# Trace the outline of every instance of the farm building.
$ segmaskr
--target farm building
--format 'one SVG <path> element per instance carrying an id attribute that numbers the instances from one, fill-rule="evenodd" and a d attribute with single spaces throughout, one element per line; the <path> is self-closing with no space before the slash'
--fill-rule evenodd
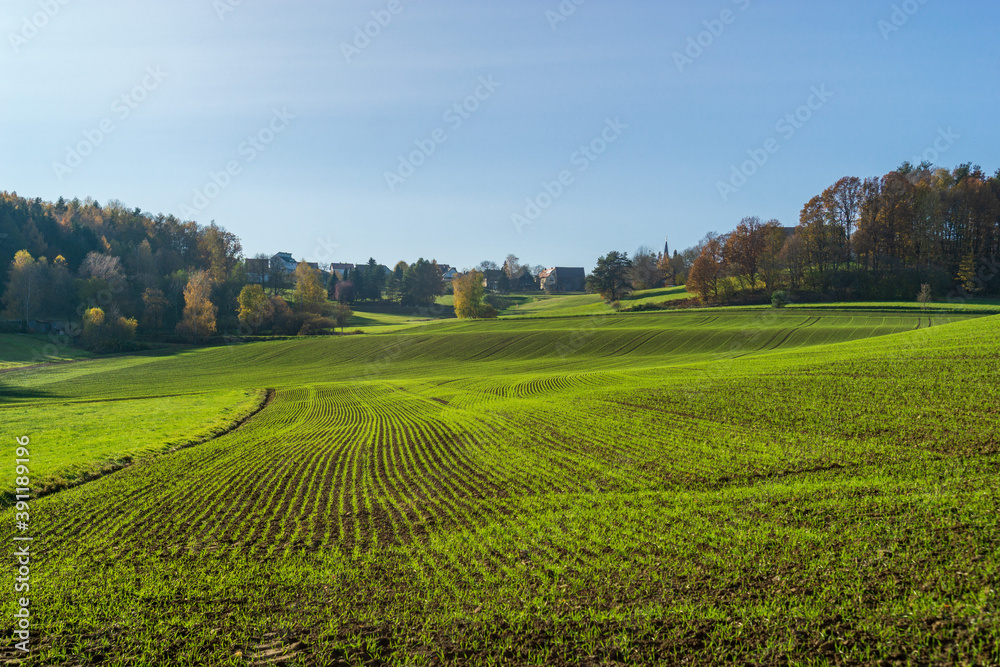
<path id="1" fill-rule="evenodd" d="M 585 269 L 577 267 L 554 267 L 541 272 L 538 277 L 540 289 L 552 292 L 579 292 L 585 290 L 586 276 Z"/>
<path id="2" fill-rule="evenodd" d="M 329 270 L 331 273 L 336 272 L 341 279 L 345 274 L 355 268 L 355 264 L 345 263 L 330 263 Z"/>
<path id="3" fill-rule="evenodd" d="M 513 289 L 518 292 L 535 291 L 539 289 L 538 283 L 529 270 L 525 268 L 520 273 L 517 278 L 513 281 Z"/>
<path id="4" fill-rule="evenodd" d="M 496 269 L 489 269 L 482 272 L 484 276 L 483 283 L 484 287 L 488 290 L 493 291 L 499 290 L 501 278 L 504 274 L 502 270 Z"/>
<path id="5" fill-rule="evenodd" d="M 271 265 L 276 267 L 289 274 L 294 273 L 297 263 L 291 254 L 286 252 L 280 252 L 270 258 Z"/>

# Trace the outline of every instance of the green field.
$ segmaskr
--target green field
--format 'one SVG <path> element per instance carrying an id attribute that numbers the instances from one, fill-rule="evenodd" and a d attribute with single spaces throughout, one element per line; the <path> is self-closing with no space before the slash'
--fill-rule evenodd
<path id="1" fill-rule="evenodd" d="M 501 313 L 505 317 L 546 317 L 608 314 L 614 312 L 611 306 L 605 303 L 598 294 L 590 294 L 550 295 L 539 293 L 527 295 L 514 295 L 522 302 Z M 643 291 L 637 291 L 621 299 L 620 303 L 623 308 L 632 307 L 642 304 L 659 303 L 691 298 L 685 287 L 681 286 Z"/>
<path id="2" fill-rule="evenodd" d="M 201 349 L 173 350 L 10 370 L 0 375 L 0 413 L 12 468 L 14 436 L 30 435 L 33 475 L 141 452 L 133 466 L 32 502 L 32 608 L 38 641 L 24 665 L 663 664 L 1000 664 L 998 483 L 1000 318 L 972 310 L 948 312 L 790 308 L 612 314 L 587 295 L 540 299 L 520 306 L 519 317 L 486 322 L 448 321 L 406 327 L 383 335 L 286 340 Z M 237 429 L 195 446 L 168 451 L 252 411 L 266 389 L 274 399 Z M 9 544 L 15 534 L 13 510 L 0 511 L 0 537 Z M 0 631 L 11 637 L 14 600 L 7 600 Z M 128 427 L 148 436 L 137 450 Z M 8 647 L 0 658 L 22 658 Z"/>
<path id="3" fill-rule="evenodd" d="M 29 365 L 43 361 L 54 362 L 69 361 L 91 357 L 90 353 L 73 347 L 58 345 L 58 338 L 54 341 L 48 337 L 42 336 L 18 334 L 0 334 L 0 371 L 12 368 Z"/>
<path id="4" fill-rule="evenodd" d="M 0 404 L 0 415 L 5 431 L 12 433 L 30 433 L 35 438 L 48 444 L 33 457 L 32 471 L 36 493 L 45 493 L 81 482 L 132 463 L 138 458 L 203 442 L 230 429 L 264 404 L 264 390 L 227 390 L 223 391 L 167 396 L 157 395 L 127 400 L 83 399 L 13 406 Z M 15 486 L 13 477 L 0 481 L 0 494 L 11 494 Z"/>

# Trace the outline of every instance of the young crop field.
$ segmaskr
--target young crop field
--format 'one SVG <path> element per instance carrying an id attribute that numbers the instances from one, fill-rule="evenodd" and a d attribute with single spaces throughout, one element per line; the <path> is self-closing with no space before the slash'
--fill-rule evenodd
<path id="1" fill-rule="evenodd" d="M 18 334 L 0 334 L 0 372 L 12 368 L 30 365 L 42 360 L 50 362 L 67 361 L 91 357 L 90 353 L 78 349 L 55 345 L 52 338 L 42 336 Z"/>
<path id="2" fill-rule="evenodd" d="M 27 665 L 202 665 L 999 664 L 1000 442 L 1000 319 L 973 312 L 838 311 L 797 308 L 529 317 L 489 322 L 447 321 L 375 335 L 276 341 L 15 368 L 0 375 L 0 415 L 11 464 L 15 437 L 28 435 L 37 479 L 117 456 L 131 456 L 123 469 L 31 501 L 33 650 L 27 657 L 5 644 L 0 656 Z M 15 508 L 0 510 L 0 539 L 12 545 Z M 0 631 L 12 637 L 15 600 L 5 598 Z"/>
<path id="3" fill-rule="evenodd" d="M 506 317 L 551 317 L 608 314 L 615 311 L 599 295 L 591 294 L 552 295 L 539 293 L 534 295 L 524 295 L 513 297 L 519 302 L 501 314 Z M 634 293 L 620 299 L 621 307 L 633 307 L 638 305 L 660 303 L 690 298 L 691 295 L 684 286 L 632 292 Z"/>

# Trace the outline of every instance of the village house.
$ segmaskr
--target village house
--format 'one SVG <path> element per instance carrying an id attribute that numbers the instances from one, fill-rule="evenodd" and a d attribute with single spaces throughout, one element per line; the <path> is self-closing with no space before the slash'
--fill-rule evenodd
<path id="1" fill-rule="evenodd" d="M 455 279 L 461 275 L 455 268 L 448 265 L 441 265 L 442 273 L 442 278 L 445 283 L 449 284 Z"/>
<path id="2" fill-rule="evenodd" d="M 483 286 L 488 290 L 495 292 L 500 289 L 500 282 L 504 272 L 498 269 L 488 269 L 483 272 Z"/>
<path id="3" fill-rule="evenodd" d="M 512 290 L 518 292 L 526 292 L 537 291 L 539 288 L 537 280 L 532 276 L 530 271 L 526 268 L 523 268 L 512 282 Z"/>
<path id="4" fill-rule="evenodd" d="M 574 267 L 554 267 L 541 272 L 538 277 L 539 288 L 549 292 L 581 292 L 585 290 L 586 282 L 586 273 L 584 268 Z"/>
<path id="5" fill-rule="evenodd" d="M 337 273 L 339 278 L 343 278 L 345 274 L 355 268 L 355 264 L 345 263 L 331 263 L 328 270 L 332 273 Z"/>
<path id="6" fill-rule="evenodd" d="M 289 276 L 294 274 L 298 263 L 290 253 L 280 252 L 269 258 L 248 258 L 244 260 L 244 264 L 248 281 L 255 284 L 264 284 L 269 282 L 272 267 Z M 317 262 L 306 262 L 307 266 L 320 272 L 324 279 L 330 274 L 321 268 Z"/>

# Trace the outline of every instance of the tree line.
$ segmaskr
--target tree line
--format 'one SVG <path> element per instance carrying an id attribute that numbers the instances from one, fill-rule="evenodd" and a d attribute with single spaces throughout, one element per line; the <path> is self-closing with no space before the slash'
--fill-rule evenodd
<path id="1" fill-rule="evenodd" d="M 212 222 L 206 225 L 129 208 L 114 200 L 103 206 L 93 199 L 49 202 L 0 191 L 0 263 L 8 269 L 2 299 L 6 329 L 28 330 L 29 323 L 63 323 L 72 337 L 81 339 L 87 347 L 101 351 L 134 350 L 136 331 L 168 340 L 172 335 L 199 341 L 219 333 L 296 335 L 345 327 L 353 303 L 387 301 L 408 306 L 429 306 L 446 289 L 437 263 L 420 258 L 412 264 L 401 262 L 389 273 L 373 259 L 342 276 L 322 273 L 302 263 L 290 275 L 274 261 L 265 262 L 266 270 L 254 276 L 244 258 L 239 237 Z"/>
<path id="2" fill-rule="evenodd" d="M 844 177 L 804 204 L 797 227 L 785 228 L 778 221 L 747 217 L 729 234 L 709 234 L 696 246 L 671 258 L 670 269 L 701 299 L 726 302 L 767 298 L 777 290 L 806 298 L 896 300 L 913 300 L 926 284 L 933 295 L 1000 295 L 1000 171 L 988 178 L 979 166 L 965 164 L 951 170 L 905 163 L 896 170 L 878 178 Z"/>
<path id="3" fill-rule="evenodd" d="M 189 329 L 191 314 L 186 297 L 195 288 L 209 292 L 214 303 L 223 305 L 221 317 L 227 326 L 237 326 L 236 299 L 245 280 L 240 239 L 213 222 L 207 226 L 169 216 L 149 214 L 114 201 L 103 206 L 92 199 L 67 201 L 61 197 L 55 204 L 21 197 L 14 193 L 0 192 L 0 263 L 9 268 L 2 299 L 5 319 L 19 322 L 22 329 L 33 321 L 66 323 L 92 347 L 99 349 L 129 349 L 137 327 L 153 330 Z"/>

